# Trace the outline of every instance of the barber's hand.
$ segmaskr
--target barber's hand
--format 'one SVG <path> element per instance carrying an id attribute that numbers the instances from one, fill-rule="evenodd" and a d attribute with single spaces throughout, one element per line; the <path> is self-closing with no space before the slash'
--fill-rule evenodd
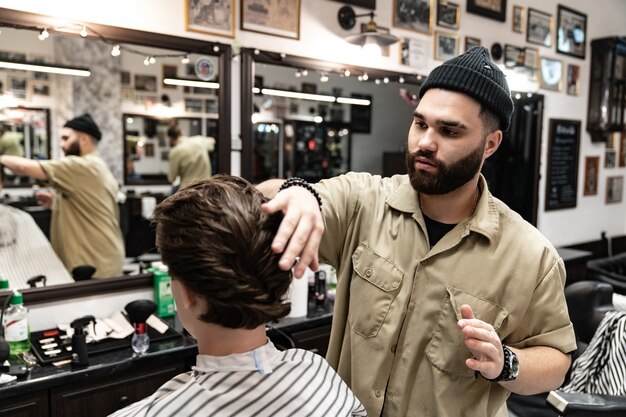
<path id="1" fill-rule="evenodd" d="M 285 214 L 272 245 L 272 250 L 276 253 L 283 253 L 278 266 L 283 270 L 288 270 L 293 267 L 296 257 L 300 257 L 294 270 L 294 276 L 300 279 L 303 275 L 308 265 L 313 271 L 319 268 L 318 250 L 321 238 L 324 231 L 324 225 L 317 200 L 314 195 L 303 187 L 294 186 L 281 191 L 270 201 L 262 206 L 265 213 L 270 213 L 281 211 Z"/>
<path id="2" fill-rule="evenodd" d="M 501 342 L 498 335 L 492 325 L 475 318 L 472 310 L 469 305 L 462 305 L 461 310 L 462 319 L 457 322 L 465 337 L 465 345 L 467 346 L 474 358 L 466 360 L 466 366 L 472 370 L 480 372 L 485 379 L 493 379 L 500 375 L 504 365 L 504 355 Z"/>
<path id="3" fill-rule="evenodd" d="M 46 207 L 50 209 L 52 208 L 53 203 L 53 199 L 54 197 L 52 192 L 46 191 L 37 191 L 35 195 L 38 204 Z"/>

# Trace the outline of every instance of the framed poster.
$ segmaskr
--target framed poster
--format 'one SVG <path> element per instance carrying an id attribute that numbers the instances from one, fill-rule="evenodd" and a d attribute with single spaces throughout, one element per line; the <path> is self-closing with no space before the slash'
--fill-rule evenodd
<path id="1" fill-rule="evenodd" d="M 513 6 L 512 31 L 516 33 L 523 33 L 524 27 L 524 7 L 515 5 Z"/>
<path id="2" fill-rule="evenodd" d="M 526 38 L 527 42 L 537 44 L 548 47 L 552 47 L 553 17 L 549 14 L 532 8 L 528 8 L 527 25 L 527 34 Z"/>
<path id="3" fill-rule="evenodd" d="M 557 12 L 557 52 L 582 59 L 586 59 L 585 58 L 587 15 L 570 8 L 563 6 L 559 4 Z"/>
<path id="4" fill-rule="evenodd" d="M 547 171 L 545 206 L 545 211 L 577 207 L 577 193 L 578 167 L 581 124 L 580 120 L 550 119 L 549 126 L 548 158 Z"/>
<path id="5" fill-rule="evenodd" d="M 466 36 L 465 39 L 465 51 L 466 51 L 475 46 L 481 46 L 481 40 L 478 38 Z"/>
<path id="6" fill-rule="evenodd" d="M 505 44 L 504 49 L 504 65 L 508 68 L 525 67 L 525 49 L 523 48 L 507 44 Z"/>
<path id="7" fill-rule="evenodd" d="M 580 66 L 573 64 L 568 64 L 566 81 L 567 81 L 566 91 L 568 95 L 572 95 L 577 96 L 579 92 L 580 70 Z"/>
<path id="8" fill-rule="evenodd" d="M 241 29 L 243 30 L 266 34 L 295 39 L 300 39 L 300 0 L 241 0 Z"/>
<path id="9" fill-rule="evenodd" d="M 503 22 L 506 20 L 506 0 L 467 0 L 467 12 L 480 15 L 489 18 Z"/>
<path id="10" fill-rule="evenodd" d="M 190 31 L 210 34 L 234 38 L 235 0 L 185 0 L 185 6 L 186 30 Z"/>
<path id="11" fill-rule="evenodd" d="M 437 25 L 451 29 L 458 30 L 460 23 L 460 8 L 459 4 L 446 1 L 447 0 L 437 0 Z"/>
<path id="12" fill-rule="evenodd" d="M 135 74 L 134 79 L 135 77 L 134 85 L 135 83 L 135 90 L 141 92 L 157 92 L 157 77 L 152 75 Z"/>
<path id="13" fill-rule="evenodd" d="M 432 20 L 433 0 L 394 0 L 393 7 L 393 26 L 398 28 L 410 30 L 423 33 L 430 34 L 432 30 Z"/>
<path id="14" fill-rule="evenodd" d="M 426 61 L 426 42 L 421 39 L 405 38 L 401 40 L 400 57 L 400 64 L 414 68 L 423 68 Z"/>
<path id="15" fill-rule="evenodd" d="M 619 147 L 619 151 L 618 166 L 621 167 L 626 167 L 626 131 L 622 131 L 620 136 Z"/>
<path id="16" fill-rule="evenodd" d="M 442 32 L 435 31 L 435 48 L 434 59 L 439 60 L 446 61 L 458 55 L 459 53 L 459 37 L 453 34 L 449 34 Z"/>
<path id="17" fill-rule="evenodd" d="M 585 157 L 584 185 L 583 196 L 597 195 L 598 189 L 599 166 L 599 162 L 600 158 L 597 156 L 592 157 Z"/>
<path id="18" fill-rule="evenodd" d="M 607 176 L 606 193 L 605 200 L 606 204 L 617 203 L 622 202 L 623 190 L 623 176 Z"/>
<path id="19" fill-rule="evenodd" d="M 555 91 L 561 91 L 563 74 L 563 63 L 559 60 L 542 57 L 540 59 L 540 88 Z"/>

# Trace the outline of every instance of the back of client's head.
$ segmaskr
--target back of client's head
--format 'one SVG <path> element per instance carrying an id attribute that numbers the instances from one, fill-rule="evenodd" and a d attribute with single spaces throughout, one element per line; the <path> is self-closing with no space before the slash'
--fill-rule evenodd
<path id="1" fill-rule="evenodd" d="M 185 284 L 189 290 L 205 299 L 208 307 L 206 312 L 198 319 L 230 328 L 242 328 L 253 329 L 262 324 L 285 317 L 290 312 L 290 304 L 282 302 L 291 282 L 291 272 L 279 270 L 278 263 L 280 255 L 272 252 L 270 246 L 283 216 L 279 213 L 269 215 L 262 212 L 261 205 L 265 200 L 261 193 L 247 181 L 241 178 L 228 175 L 218 175 L 210 179 L 192 183 L 169 197 L 157 206 L 153 218 L 156 228 L 156 243 L 164 263 L 168 265 L 171 276 Z"/>

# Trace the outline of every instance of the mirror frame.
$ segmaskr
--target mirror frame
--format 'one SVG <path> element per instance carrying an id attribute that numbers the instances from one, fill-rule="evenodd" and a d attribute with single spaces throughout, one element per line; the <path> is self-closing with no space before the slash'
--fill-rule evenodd
<path id="1" fill-rule="evenodd" d="M 232 78 L 231 68 L 232 50 L 229 45 L 174 36 L 85 22 L 72 22 L 82 24 L 86 23 L 109 41 L 132 44 L 142 46 L 219 56 L 218 73 L 218 81 L 220 85 L 218 92 L 219 103 L 230 103 Z M 63 284 L 46 287 L 26 289 L 23 291 L 25 302 L 29 304 L 47 303 L 94 295 L 102 295 L 113 292 L 126 291 L 141 288 L 148 288 L 152 286 L 152 274 L 138 274 L 140 275 L 115 277 L 99 280 L 80 281 L 68 284 Z M 52 28 L 62 23 L 73 23 L 67 20 L 44 15 L 4 8 L 0 8 L 0 24 L 21 28 Z M 220 172 L 231 173 L 231 110 L 229 105 L 219 105 L 218 165 Z M 1 301 L 10 293 L 4 291 L 0 296 Z M 212 51 L 217 45 L 219 53 Z M 80 36 L 70 34 L 62 33 L 68 36 Z"/>
<path id="2" fill-rule="evenodd" d="M 404 77 L 407 84 L 420 86 L 426 77 L 417 73 L 403 73 L 379 69 L 356 66 L 292 55 L 288 55 L 251 48 L 241 48 L 241 88 L 240 92 L 241 110 L 240 126 L 241 136 L 241 176 L 252 182 L 253 174 L 253 151 L 254 143 L 252 118 L 253 112 L 253 95 L 252 90 L 254 86 L 255 63 L 278 65 L 300 69 L 304 68 L 327 73 L 342 74 L 347 68 L 354 77 L 367 73 L 371 80 L 387 77 L 392 81 L 397 81 L 400 77 Z M 421 77 L 419 81 L 417 76 Z"/>

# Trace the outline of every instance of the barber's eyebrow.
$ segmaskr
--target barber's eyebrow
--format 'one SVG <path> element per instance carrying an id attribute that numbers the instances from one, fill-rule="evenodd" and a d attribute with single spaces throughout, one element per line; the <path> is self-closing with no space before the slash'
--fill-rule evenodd
<path id="1" fill-rule="evenodd" d="M 435 124 L 439 126 L 454 127 L 458 129 L 466 130 L 467 126 L 461 122 L 457 120 L 439 120 L 439 119 L 435 121 Z M 423 114 L 420 113 L 414 110 L 413 115 L 414 117 L 420 119 L 424 120 L 426 119 Z"/>
<path id="2" fill-rule="evenodd" d="M 67 140 L 70 136 L 68 135 L 63 135 L 62 134 L 61 139 Z"/>

